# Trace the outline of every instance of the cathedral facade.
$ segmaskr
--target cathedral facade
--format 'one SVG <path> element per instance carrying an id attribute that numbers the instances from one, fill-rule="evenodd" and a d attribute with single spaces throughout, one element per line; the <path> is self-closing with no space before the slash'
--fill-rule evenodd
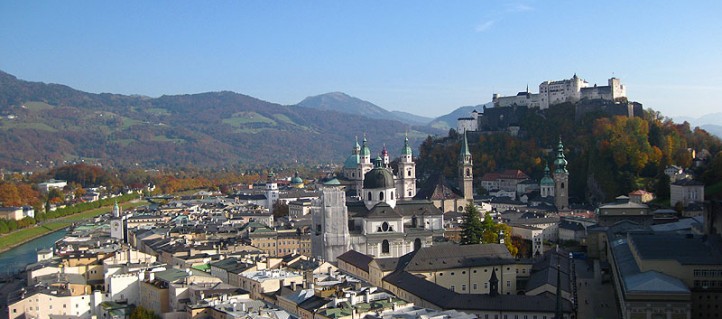
<path id="1" fill-rule="evenodd" d="M 335 261 L 336 257 L 352 249 L 378 258 L 399 257 L 415 250 L 433 245 L 434 239 L 443 237 L 443 213 L 429 200 L 416 200 L 412 198 L 416 195 L 416 176 L 412 150 L 406 137 L 395 175 L 389 164 L 389 156 L 385 147 L 377 158 L 372 162 L 368 142 L 365 137 L 362 145 L 357 144 L 345 162 L 341 172 L 342 178 L 348 181 L 347 185 L 354 189 L 349 197 L 342 186 L 327 186 L 322 191 L 322 196 L 314 202 L 312 208 L 312 255 L 328 261 Z"/>

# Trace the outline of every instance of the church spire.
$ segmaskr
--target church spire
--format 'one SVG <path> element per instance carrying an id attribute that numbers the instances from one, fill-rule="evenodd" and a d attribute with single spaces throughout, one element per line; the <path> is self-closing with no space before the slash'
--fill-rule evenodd
<path id="1" fill-rule="evenodd" d="M 567 173 L 567 169 L 566 168 L 567 162 L 565 158 L 564 152 L 564 148 L 560 135 L 557 150 L 557 154 L 555 162 L 555 174 L 563 173 Z"/>
<path id="2" fill-rule="evenodd" d="M 471 154 L 469 150 L 466 131 L 463 134 L 463 139 L 462 146 L 460 152 L 460 161 L 466 162 L 466 161 L 468 157 L 470 161 Z"/>
<path id="3" fill-rule="evenodd" d="M 412 149 L 409 144 L 408 133 L 405 134 L 405 139 L 404 146 L 402 150 L 401 154 L 404 155 L 412 156 Z"/>
<path id="4" fill-rule="evenodd" d="M 489 281 L 489 285 L 490 289 L 489 294 L 491 296 L 496 296 L 499 294 L 498 287 L 498 281 L 499 281 L 496 274 L 495 267 L 492 271 Z"/>

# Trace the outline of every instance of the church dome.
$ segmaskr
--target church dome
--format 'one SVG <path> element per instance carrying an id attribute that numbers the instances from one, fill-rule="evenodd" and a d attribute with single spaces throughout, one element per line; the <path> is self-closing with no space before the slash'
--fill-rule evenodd
<path id="1" fill-rule="evenodd" d="M 377 167 L 365 174 L 363 184 L 363 189 L 389 189 L 395 187 L 394 182 L 394 178 L 392 174 L 389 170 L 379 167 Z"/>
<path id="2" fill-rule="evenodd" d="M 541 179 L 540 184 L 542 186 L 555 186 L 555 182 L 554 181 L 550 176 L 550 170 L 548 165 L 547 165 L 544 170 L 545 174 L 543 178 Z"/>
<path id="3" fill-rule="evenodd" d="M 344 168 L 350 169 L 354 169 L 357 168 L 360 162 L 359 155 L 357 154 L 353 154 L 349 156 L 344 163 Z"/>
<path id="4" fill-rule="evenodd" d="M 300 177 L 296 176 L 291 179 L 291 184 L 302 184 L 303 182 L 303 181 Z"/>

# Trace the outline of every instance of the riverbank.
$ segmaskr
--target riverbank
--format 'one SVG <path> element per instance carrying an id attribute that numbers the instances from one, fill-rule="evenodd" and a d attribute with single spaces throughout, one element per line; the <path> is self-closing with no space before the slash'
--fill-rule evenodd
<path id="1" fill-rule="evenodd" d="M 46 221 L 41 224 L 18 230 L 0 237 L 0 253 L 5 252 L 11 249 L 27 242 L 33 240 L 64 228 L 68 227 L 74 223 L 81 222 L 112 211 L 112 206 L 105 206 L 68 216 L 62 217 L 52 220 Z M 124 210 L 144 205 L 147 202 L 137 199 L 125 203 L 119 204 Z"/>

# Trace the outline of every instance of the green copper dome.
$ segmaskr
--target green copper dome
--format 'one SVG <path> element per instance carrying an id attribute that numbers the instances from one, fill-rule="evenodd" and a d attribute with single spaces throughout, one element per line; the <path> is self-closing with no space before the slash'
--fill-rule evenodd
<path id="1" fill-rule="evenodd" d="M 364 156 L 370 156 L 370 150 L 367 145 L 367 140 L 364 136 L 362 149 L 361 151 L 361 155 Z"/>
<path id="2" fill-rule="evenodd" d="M 556 184 L 550 176 L 550 170 L 548 164 L 545 168 L 544 172 L 545 172 L 544 176 L 541 180 L 540 184 L 542 185 L 540 186 L 553 186 Z"/>
<path id="3" fill-rule="evenodd" d="M 344 168 L 353 169 L 357 168 L 360 162 L 360 158 L 358 154 L 352 154 L 345 160 L 344 164 Z"/>

